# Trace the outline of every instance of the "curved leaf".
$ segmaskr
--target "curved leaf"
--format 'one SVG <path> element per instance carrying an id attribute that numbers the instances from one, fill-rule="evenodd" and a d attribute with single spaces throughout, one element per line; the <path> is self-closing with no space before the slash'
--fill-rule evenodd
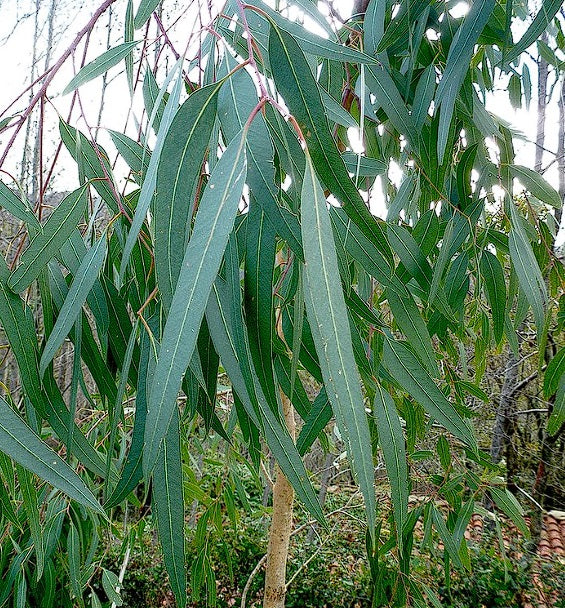
<path id="1" fill-rule="evenodd" d="M 408 497 L 409 493 L 408 474 L 405 447 L 405 441 L 400 421 L 395 404 L 390 394 L 377 384 L 373 406 L 374 414 L 376 418 L 379 437 L 379 443 L 381 447 L 390 483 L 392 501 L 396 526 L 397 538 L 399 552 L 402 553 L 402 533 L 408 510 Z"/>
<path id="2" fill-rule="evenodd" d="M 263 430 L 266 442 L 283 472 L 293 487 L 297 496 L 320 523 L 325 524 L 325 518 L 303 463 L 287 430 L 269 406 L 254 371 L 243 323 L 238 323 L 243 330 L 243 344 L 241 350 L 236 350 L 236 342 L 235 331 L 229 318 L 234 316 L 230 312 L 231 300 L 225 296 L 227 290 L 222 290 L 223 281 L 218 277 L 212 290 L 206 312 L 206 317 L 212 339 L 237 396 L 241 401 L 251 422 Z"/>
<path id="3" fill-rule="evenodd" d="M 82 310 L 83 305 L 98 276 L 106 255 L 106 237 L 104 234 L 100 239 L 90 250 L 83 259 L 76 273 L 72 284 L 58 316 L 54 327 L 50 334 L 40 359 L 39 372 L 42 377 L 56 352 L 63 342 Z"/>
<path id="4" fill-rule="evenodd" d="M 450 46 L 445 68 L 437 89 L 435 100 L 437 108 L 440 112 L 440 119 L 438 135 L 437 150 L 440 165 L 442 163 L 456 99 L 464 79 L 469 69 L 469 63 L 474 51 L 475 45 L 495 6 L 495 0 L 475 0 L 472 4 L 469 12 L 453 38 Z"/>
<path id="5" fill-rule="evenodd" d="M 325 196 L 315 174 L 311 159 L 307 153 L 301 203 L 302 235 L 305 258 L 305 301 L 326 390 L 349 454 L 351 465 L 364 497 L 369 530 L 373 533 L 376 515 L 376 502 L 374 482 L 374 469 L 369 428 L 354 356 L 347 311 L 341 284 L 337 258 Z"/>
<path id="6" fill-rule="evenodd" d="M 543 386 L 544 397 L 547 399 L 555 393 L 558 387 L 560 379 L 565 373 L 565 347 L 562 347 L 550 361 L 545 372 Z"/>
<path id="7" fill-rule="evenodd" d="M 135 29 L 140 29 L 144 25 L 158 5 L 161 0 L 141 0 L 141 1 L 135 15 L 134 20 L 134 25 Z"/>
<path id="8" fill-rule="evenodd" d="M 562 201 L 559 194 L 538 172 L 526 167 L 519 165 L 509 165 L 508 170 L 512 176 L 520 180 L 527 190 L 542 202 L 558 209 L 562 208 Z"/>
<path id="9" fill-rule="evenodd" d="M 62 245 L 71 235 L 86 208 L 88 186 L 86 184 L 64 198 L 45 223 L 42 231 L 37 233 L 31 240 L 29 246 L 22 254 L 19 265 L 11 274 L 8 280 L 8 286 L 15 292 L 19 293 L 28 287 L 38 277 L 40 272 L 59 251 Z"/>
<path id="10" fill-rule="evenodd" d="M 165 565 L 178 606 L 182 607 L 186 606 L 187 600 L 186 586 L 187 582 L 185 566 L 184 510 L 183 489 L 183 474 L 182 467 L 178 410 L 173 410 L 173 417 L 156 463 L 153 479 L 152 502 L 155 512 L 158 534 L 163 553 Z"/>
<path id="11" fill-rule="evenodd" d="M 157 170 L 156 189 L 153 206 L 153 218 L 155 229 L 155 265 L 159 289 L 167 309 L 170 305 L 177 282 L 188 237 L 193 206 L 191 195 L 196 181 L 200 174 L 216 117 L 217 95 L 222 82 L 201 88 L 192 93 L 176 112 L 165 137 Z"/>
<path id="12" fill-rule="evenodd" d="M 428 413 L 439 422 L 450 432 L 471 448 L 476 450 L 476 441 L 472 431 L 454 407 L 445 397 L 413 353 L 404 343 L 386 338 L 384 344 L 383 363 L 386 369 L 405 391 L 411 395 L 417 402 L 421 404 Z"/>
<path id="13" fill-rule="evenodd" d="M 503 56 L 505 63 L 510 63 L 537 40 L 557 13 L 563 4 L 562 0 L 542 0 L 540 10 L 527 30 L 520 39 L 510 50 L 507 54 Z"/>
<path id="14" fill-rule="evenodd" d="M 5 400 L 0 397 L 0 450 L 16 462 L 63 492 L 84 506 L 103 514 L 103 510 L 92 493 L 76 473 L 49 447 L 44 443 L 8 404 Z"/>
<path id="15" fill-rule="evenodd" d="M 185 253 L 181 270 L 165 327 L 153 382 L 149 396 L 145 435 L 144 470 L 147 475 L 154 467 L 162 440 L 168 428 L 185 371 L 192 356 L 211 287 L 217 274 L 242 194 L 246 175 L 245 130 L 230 144 L 215 167 L 202 197 L 191 237 Z"/>
<path id="16" fill-rule="evenodd" d="M 539 336 L 543 330 L 545 323 L 545 311 L 548 297 L 545 283 L 532 249 L 531 245 L 521 224 L 521 219 L 512 201 L 510 208 L 511 212 L 511 228 L 509 236 L 509 245 L 510 257 L 521 288 L 532 309 Z"/>
<path id="17" fill-rule="evenodd" d="M 269 55 L 272 74 L 277 87 L 298 123 L 305 138 L 312 161 L 324 184 L 343 204 L 347 214 L 371 240 L 383 241 L 384 237 L 379 225 L 369 211 L 349 175 L 329 129 L 325 110 L 322 101 L 320 91 L 302 51 L 291 35 L 272 26 L 269 38 Z"/>
<path id="18" fill-rule="evenodd" d="M 486 292 L 492 311 L 494 336 L 497 344 L 499 344 L 503 336 L 506 307 L 506 283 L 502 267 L 496 256 L 486 250 L 482 252 L 480 263 L 480 271 L 485 283 Z"/>
<path id="19" fill-rule="evenodd" d="M 120 44 L 108 50 L 94 60 L 83 67 L 79 71 L 70 81 L 63 91 L 63 95 L 65 95 L 81 86 L 87 82 L 103 74 L 117 64 L 129 54 L 139 42 L 133 41 Z"/>

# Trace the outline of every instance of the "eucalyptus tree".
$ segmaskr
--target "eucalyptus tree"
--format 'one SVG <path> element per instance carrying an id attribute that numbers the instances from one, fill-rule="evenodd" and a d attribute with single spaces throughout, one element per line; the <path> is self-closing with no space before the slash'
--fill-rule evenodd
<path id="1" fill-rule="evenodd" d="M 294 0 L 304 24 L 262 1 L 228 0 L 203 29 L 194 56 L 180 54 L 156 10 L 158 0 L 123 6 L 124 40 L 81 68 L 63 91 L 80 97 L 80 87 L 124 62 L 124 79 L 135 101 L 142 96 L 145 111 L 136 136 L 111 130 L 111 144 L 130 169 L 127 185 L 118 181 L 107 149 L 64 119 L 59 122 L 60 142 L 78 167 L 78 185 L 42 223 L 11 182 L 0 185 L 0 203 L 22 226 L 12 267 L 0 260 L 0 321 L 20 370 L 22 399 L 0 399 L 1 448 L 16 464 L 25 507 L 62 500 L 61 495 L 35 490 L 27 469 L 70 497 L 68 528 L 69 571 L 78 576 L 68 592 L 81 604 L 97 568 L 87 531 L 151 487 L 151 504 L 172 589 L 179 607 L 188 604 L 183 465 L 188 424 L 196 415 L 228 442 L 237 423 L 255 468 L 260 468 L 261 446 L 267 446 L 289 486 L 274 498 L 271 544 L 280 536 L 283 560 L 268 566 L 265 606 L 284 606 L 284 551 L 292 523 L 292 493 L 316 521 L 327 526 L 302 456 L 336 424 L 364 500 L 374 605 L 438 605 L 436 593 L 409 576 L 414 545 L 441 539 L 447 567 L 469 568 L 464 533 L 477 501 L 485 491 L 526 532 L 520 505 L 505 489 L 474 435 L 469 397 L 486 398 L 479 385 L 489 352 L 507 343 L 517 351 L 516 327 L 531 313 L 542 346 L 563 281 L 563 268 L 553 257 L 551 229 L 531 207 L 515 204 L 512 181 L 516 178 L 546 210 L 561 205 L 557 193 L 532 169 L 514 164 L 513 133 L 506 123 L 486 111 L 480 94 L 542 34 L 561 2 L 544 2 L 524 36 L 512 41 L 513 3 L 475 0 L 464 16 L 453 16 L 451 2 L 370 1 L 349 21 L 342 24 L 328 1 L 329 20 L 314 1 Z M 6 598 L 15 585 L 20 595 L 33 585 L 44 598 L 54 594 L 54 541 L 42 542 L 40 530 L 61 529 L 61 509 L 49 508 L 34 520 L 10 564 Z M 35 104 L 46 98 L 57 71 L 85 40 L 112 0 L 105 0 L 43 80 L 29 108 L 3 124 L 12 147 Z M 53 358 L 67 337 L 74 343 L 73 375 L 68 399 L 53 378 Z M 213 571 L 205 545 L 191 568 L 191 590 L 206 586 L 209 604 L 214 602 Z M 437 460 L 442 472 L 428 479 L 429 497 L 409 505 L 411 486 L 422 459 Z M 549 432 L 559 429 L 565 417 L 562 356 L 547 386 L 556 396 Z M 158 25 L 164 57 L 175 57 L 168 70 L 147 64 L 152 40 L 146 33 L 151 18 Z M 104 434 L 75 413 L 79 389 L 86 393 L 106 425 Z M 216 408 L 218 370 L 228 374 L 234 404 L 228 418 Z M 391 504 L 376 503 L 375 458 L 386 463 Z M 37 284 L 42 316 L 38 341 L 28 293 Z M 387 209 L 386 221 L 369 212 L 380 182 Z M 104 571 L 110 601 L 117 601 L 118 578 Z M 309 376 L 322 388 L 312 400 L 302 381 Z M 393 161 L 402 172 L 400 184 L 388 178 Z M 135 415 L 126 417 L 124 404 L 135 395 Z M 354 153 L 350 133 L 356 132 L 364 151 Z M 217 510 L 201 520 L 199 528 L 217 520 Z M 87 369 L 96 389 L 89 391 L 83 377 Z M 424 522 L 424 539 L 415 536 L 417 522 Z M 132 436 L 127 451 L 119 439 L 126 432 Z M 431 436 L 436 451 L 419 449 Z M 53 445 L 66 452 L 66 463 L 56 454 Z M 14 478 L 11 461 L 1 463 Z M 301 421 L 293 438 L 295 414 Z M 39 437 L 50 432 L 49 446 Z"/>

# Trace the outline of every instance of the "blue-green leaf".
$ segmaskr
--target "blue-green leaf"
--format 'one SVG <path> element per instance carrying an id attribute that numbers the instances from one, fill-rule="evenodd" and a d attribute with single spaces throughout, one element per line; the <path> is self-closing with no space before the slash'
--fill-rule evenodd
<path id="1" fill-rule="evenodd" d="M 437 89 L 435 100 L 436 104 L 436 109 L 440 111 L 440 119 L 438 135 L 437 150 L 440 164 L 442 163 L 456 99 L 464 79 L 469 69 L 469 64 L 474 51 L 475 45 L 495 6 L 495 0 L 475 0 L 472 4 L 469 12 L 453 38 L 450 46 L 445 69 Z"/>
<path id="2" fill-rule="evenodd" d="M 486 292 L 492 311 L 493 325 L 494 334 L 496 343 L 499 344 L 503 336 L 506 306 L 506 284 L 502 267 L 496 256 L 486 250 L 482 252 L 480 263 L 480 270 L 485 284 Z"/>
<path id="3" fill-rule="evenodd" d="M 553 409 L 549 418 L 547 426 L 548 433 L 554 436 L 565 422 L 565 372 L 560 377 L 560 379 L 556 391 L 555 399 L 553 405 Z"/>
<path id="4" fill-rule="evenodd" d="M 56 352 L 63 342 L 77 318 L 81 315 L 82 307 L 89 293 L 92 288 L 104 261 L 106 253 L 106 237 L 104 234 L 83 259 L 74 277 L 73 282 L 57 318 L 54 328 L 50 334 L 41 357 L 39 366 L 40 376 L 42 376 Z"/>
<path id="5" fill-rule="evenodd" d="M 303 463 L 286 428 L 269 406 L 254 371 L 244 324 L 238 319 L 239 328 L 243 334 L 238 341 L 236 337 L 236 330 L 230 320 L 235 314 L 231 309 L 232 303 L 229 297 L 225 297 L 229 292 L 222 288 L 224 282 L 218 277 L 211 293 L 206 312 L 206 316 L 212 339 L 236 394 L 241 401 L 250 420 L 256 426 L 262 428 L 266 442 L 283 472 L 293 487 L 297 496 L 316 519 L 321 523 L 325 523 L 325 519 Z"/>
<path id="6" fill-rule="evenodd" d="M 519 180 L 531 194 L 544 203 L 558 209 L 562 207 L 562 202 L 559 194 L 538 172 L 524 166 L 518 165 L 509 165 L 508 169 L 511 175 Z"/>
<path id="7" fill-rule="evenodd" d="M 520 39 L 503 58 L 506 63 L 510 63 L 537 40 L 557 13 L 563 4 L 562 0 L 542 0 L 540 10 L 527 30 Z"/>
<path id="8" fill-rule="evenodd" d="M 161 0 L 141 0 L 141 1 L 135 15 L 134 20 L 134 25 L 135 29 L 140 29 L 144 25 L 158 5 Z"/>
<path id="9" fill-rule="evenodd" d="M 84 185 L 64 198 L 45 223 L 42 231 L 37 233 L 31 240 L 28 248 L 23 252 L 18 267 L 13 271 L 8 280 L 8 286 L 14 291 L 19 293 L 28 287 L 38 277 L 40 272 L 59 251 L 64 242 L 69 238 L 86 208 L 88 186 Z"/>
<path id="10" fill-rule="evenodd" d="M 179 72 L 175 84 L 164 109 L 160 124 L 154 149 L 150 159 L 145 178 L 143 182 L 136 209 L 125 244 L 120 265 L 120 281 L 124 277 L 130 257 L 149 208 L 154 192 L 157 179 L 157 171 L 161 153 L 167 133 L 177 109 L 183 82 L 181 68 L 183 61 L 179 60 L 167 78 L 171 79 L 175 73 Z M 153 118 L 158 106 L 153 109 L 152 119 Z M 159 95 L 163 92 L 168 83 L 167 81 Z"/>
<path id="11" fill-rule="evenodd" d="M 170 305 L 177 282 L 188 237 L 193 206 L 191 195 L 196 181 L 200 174 L 216 117 L 217 95 L 222 83 L 220 82 L 199 89 L 189 96 L 176 112 L 165 138 L 157 170 L 154 204 L 155 248 L 155 265 L 158 285 L 167 309 Z"/>
<path id="12" fill-rule="evenodd" d="M 406 458 L 405 441 L 400 421 L 395 404 L 390 394 L 377 384 L 373 408 L 376 419 L 380 445 L 382 450 L 386 468 L 390 483 L 392 501 L 396 527 L 398 548 L 402 554 L 402 533 L 408 510 L 408 497 L 409 493 L 408 476 L 408 470 Z"/>
<path id="13" fill-rule="evenodd" d="M 81 504 L 89 508 L 104 514 L 103 510 L 92 493 L 76 473 L 59 457 L 57 453 L 45 444 L 7 403 L 0 396 L 0 450 L 22 466 L 62 491 Z"/>
<path id="14" fill-rule="evenodd" d="M 164 331 L 153 383 L 149 397 L 145 437 L 144 470 L 147 475 L 154 467 L 162 440 L 168 428 L 185 371 L 192 356 L 211 287 L 217 274 L 242 194 L 245 181 L 247 165 L 245 152 L 246 132 L 242 131 L 240 135 L 231 142 L 213 172 L 202 197 L 191 237 L 187 247 Z"/>
<path id="15" fill-rule="evenodd" d="M 0 181 L 0 205 L 15 217 L 25 222 L 27 226 L 32 228 L 37 231 L 40 230 L 40 226 L 39 222 L 26 203 L 19 198 L 4 182 Z"/>
<path id="16" fill-rule="evenodd" d="M 388 372 L 394 377 L 401 387 L 423 406 L 426 411 L 449 431 L 472 449 L 476 449 L 476 441 L 471 429 L 447 399 L 406 344 L 385 337 L 383 357 L 383 363 Z"/>
<path id="17" fill-rule="evenodd" d="M 528 302 L 531 305 L 539 336 L 543 330 L 545 323 L 545 313 L 548 297 L 545 283 L 531 246 L 521 223 L 521 219 L 513 202 L 510 206 L 511 214 L 511 227 L 509 237 L 509 245 L 510 257 L 521 288 Z"/>
<path id="18" fill-rule="evenodd" d="M 120 44 L 108 50 L 94 60 L 83 67 L 79 71 L 71 80 L 63 91 L 63 95 L 65 95 L 81 86 L 87 82 L 103 74 L 117 64 L 129 54 L 139 42 L 133 41 Z"/>
<path id="19" fill-rule="evenodd" d="M 517 500 L 506 488 L 490 487 L 489 492 L 497 506 L 502 510 L 504 514 L 511 518 L 522 534 L 528 539 L 530 535 L 528 526 L 524 519 L 524 513 L 521 506 Z"/>
<path id="20" fill-rule="evenodd" d="M 374 531 L 376 512 L 376 501 L 374 483 L 374 470 L 369 429 L 358 373 L 354 357 L 347 311 L 341 284 L 336 251 L 325 197 L 314 171 L 311 159 L 308 153 L 301 200 L 302 235 L 305 258 L 305 301 L 326 390 L 351 460 L 352 467 L 364 497 L 369 530 Z"/>
<path id="21" fill-rule="evenodd" d="M 187 583 L 185 563 L 184 512 L 183 489 L 183 481 L 178 410 L 173 410 L 173 418 L 163 442 L 153 475 L 152 504 L 155 510 L 159 538 L 163 552 L 165 564 L 171 585 L 178 605 L 182 608 L 186 606 L 187 598 L 186 587 Z"/>

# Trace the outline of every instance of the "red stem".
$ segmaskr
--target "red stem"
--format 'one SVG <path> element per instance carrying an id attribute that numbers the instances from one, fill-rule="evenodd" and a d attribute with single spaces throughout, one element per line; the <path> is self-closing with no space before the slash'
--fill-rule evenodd
<path id="1" fill-rule="evenodd" d="M 7 144 L 0 158 L 0 167 L 2 166 L 23 125 L 39 101 L 46 93 L 48 87 L 58 71 L 68 58 L 73 53 L 84 36 L 91 31 L 97 21 L 100 17 L 116 0 L 105 0 L 95 12 L 87 24 L 77 35 L 71 44 L 54 65 L 45 72 L 45 77 L 44 82 L 27 107 L 16 124 L 15 130 Z"/>

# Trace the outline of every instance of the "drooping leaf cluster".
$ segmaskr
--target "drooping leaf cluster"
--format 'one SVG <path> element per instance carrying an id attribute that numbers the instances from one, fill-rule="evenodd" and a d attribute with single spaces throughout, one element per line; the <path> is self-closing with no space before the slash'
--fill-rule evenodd
<path id="1" fill-rule="evenodd" d="M 506 341 L 516 349 L 516 329 L 531 311 L 541 343 L 548 330 L 553 302 L 563 285 L 564 269 L 553 257 L 551 228 L 512 196 L 515 177 L 541 206 L 559 207 L 559 196 L 536 172 L 515 164 L 511 129 L 485 109 L 480 93 L 540 35 L 561 4 L 546 2 L 521 40 L 511 42 L 512 3 L 475 0 L 464 17 L 452 17 L 448 2 L 370 2 L 364 17 L 335 32 L 313 3 L 295 2 L 328 36 L 322 37 L 257 0 L 250 6 L 229 0 L 200 47 L 200 83 L 187 79 L 180 59 L 159 86 L 149 65 L 142 61 L 145 119 L 139 139 L 111 131 L 113 146 L 131 170 L 126 195 L 117 184 L 107 151 L 61 119 L 59 137 L 78 167 L 79 185 L 41 224 L 28 203 L 0 184 L 0 205 L 21 222 L 28 242 L 11 268 L 0 260 L 0 322 L 18 366 L 27 415 L 21 417 L 8 402 L 0 400 L 0 448 L 10 457 L 94 513 L 135 499 L 137 489 L 152 487 L 151 500 L 171 585 L 179 605 L 186 605 L 182 428 L 196 416 L 228 442 L 236 420 L 257 466 L 263 440 L 312 516 L 324 524 L 324 516 L 302 457 L 317 439 L 332 433 L 334 419 L 365 502 L 376 597 L 389 593 L 378 586 L 379 554 L 396 552 L 399 567 L 398 604 L 410 594 L 423 605 L 422 592 L 408 577 L 417 521 L 435 529 L 455 566 L 470 566 L 463 534 L 488 477 L 488 464 L 474 437 L 468 398 L 477 394 L 486 355 Z M 413 464 L 428 455 L 418 450 L 418 441 L 438 426 L 437 457 L 444 470 L 436 490 L 450 503 L 447 517 L 432 502 L 409 508 Z M 94 381 L 100 407 L 107 413 L 108 435 L 94 444 L 75 421 L 76 399 L 86 369 Z M 84 67 L 67 86 L 68 92 L 136 54 L 131 38 Z M 565 420 L 565 379 L 562 352 L 547 368 L 545 396 L 557 395 L 550 426 L 554 433 Z M 66 337 L 75 345 L 71 400 L 66 403 L 53 375 L 53 359 Z M 375 492 L 375 463 L 380 454 L 387 469 L 392 503 L 389 531 L 385 532 Z M 215 405 L 220 365 L 231 382 L 235 404 L 227 420 Z M 289 397 L 303 423 L 295 445 L 286 429 L 280 410 L 281 391 Z M 136 400 L 128 450 L 120 450 L 116 436 L 125 423 L 124 402 L 129 394 Z M 521 525 L 520 507 L 503 489 L 492 490 L 493 500 Z M 143 2 L 125 28 L 141 33 L 157 2 Z M 38 437 L 45 421 L 67 451 L 67 464 Z M 37 284 L 42 312 L 40 342 L 27 295 Z M 30 528 L 37 563 L 49 563 L 36 524 Z M 372 215 L 368 201 L 380 193 L 387 206 L 386 220 Z M 91 202 L 112 218 L 95 235 Z M 364 152 L 353 153 L 347 129 L 360 133 Z M 451 458 L 468 459 L 467 473 L 451 474 Z M 392 160 L 403 169 L 401 183 L 392 183 L 387 172 Z M 312 399 L 302 381 L 309 375 L 322 387 Z M 467 372 L 466 352 L 473 347 L 475 373 Z M 77 531 L 70 527 L 68 547 L 78 546 Z M 87 471 L 79 478 L 69 464 Z M 23 492 L 27 478 L 17 470 Z M 209 576 L 209 564 L 195 575 Z M 102 503 L 93 495 L 103 486 Z"/>

